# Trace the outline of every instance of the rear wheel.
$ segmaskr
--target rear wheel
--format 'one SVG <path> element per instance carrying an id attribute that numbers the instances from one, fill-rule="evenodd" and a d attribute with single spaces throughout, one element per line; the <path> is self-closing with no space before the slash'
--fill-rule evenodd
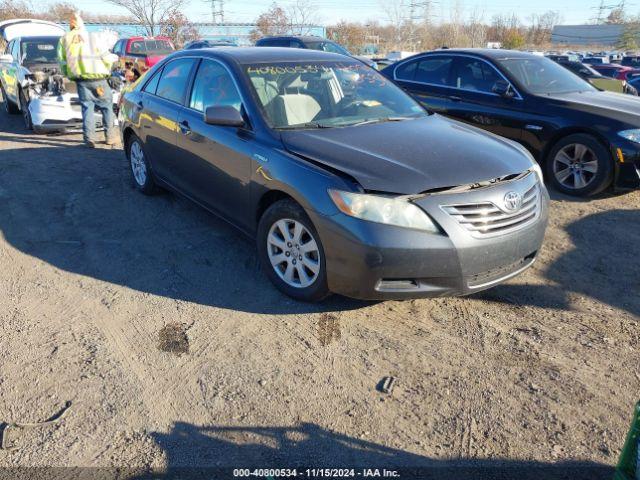
<path id="1" fill-rule="evenodd" d="M 20 89 L 19 94 L 20 108 L 25 126 L 26 129 L 30 131 L 33 130 L 33 124 L 29 107 L 29 103 L 22 89 Z"/>
<path id="2" fill-rule="evenodd" d="M 0 83 L 0 93 L 2 94 L 4 111 L 8 113 L 9 114 L 15 114 L 19 113 L 19 111 L 18 107 L 14 103 L 9 100 L 3 86 Z"/>
<path id="3" fill-rule="evenodd" d="M 605 147 L 592 136 L 584 134 L 574 134 L 566 137 L 558 142 L 551 150 L 546 161 L 547 176 L 556 189 L 567 194 L 577 196 L 590 196 L 601 192 L 610 185 L 613 174 L 613 163 L 611 155 Z"/>
<path id="4" fill-rule="evenodd" d="M 298 300 L 313 302 L 319 301 L 331 294 L 327 286 L 326 265 L 323 247 L 315 227 L 302 208 L 292 200 L 281 200 L 270 206 L 265 212 L 259 222 L 257 240 L 258 254 L 263 270 L 278 289 L 287 295 Z"/>
<path id="5" fill-rule="evenodd" d="M 126 151 L 134 184 L 138 190 L 145 194 L 150 195 L 156 193 L 157 189 L 142 142 L 137 136 L 133 135 L 128 139 Z"/>

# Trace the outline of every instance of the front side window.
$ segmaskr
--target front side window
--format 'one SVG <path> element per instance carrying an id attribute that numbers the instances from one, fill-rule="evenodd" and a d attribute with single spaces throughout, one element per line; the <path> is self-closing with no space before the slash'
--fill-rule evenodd
<path id="1" fill-rule="evenodd" d="M 230 106 L 240 111 L 241 109 L 241 98 L 229 73 L 222 65 L 215 61 L 204 59 L 198 69 L 195 79 L 189 106 L 194 109 L 203 112 L 207 107 L 214 106 Z"/>
<path id="2" fill-rule="evenodd" d="M 12 54 L 13 42 L 14 41 L 12 41 L 7 44 L 7 45 L 4 52 L 6 54 Z"/>
<path id="3" fill-rule="evenodd" d="M 186 58 L 174 60 L 165 65 L 157 86 L 156 95 L 171 101 L 182 104 L 187 88 L 190 73 L 195 59 Z"/>
<path id="4" fill-rule="evenodd" d="M 377 72 L 359 62 L 347 61 L 341 62 L 325 62 L 311 63 L 289 62 L 285 63 L 248 65 L 244 67 L 256 96 L 269 123 L 275 128 L 300 128 L 339 127 L 364 123 L 413 119 L 428 115 L 419 104 L 395 85 Z"/>
<path id="5" fill-rule="evenodd" d="M 417 82 L 441 86 L 450 86 L 450 74 L 453 63 L 453 59 L 450 57 L 435 56 L 431 58 L 425 58 L 419 61 L 415 73 L 414 80 Z"/>
<path id="6" fill-rule="evenodd" d="M 478 59 L 467 57 L 458 57 L 456 67 L 456 73 L 453 80 L 455 87 L 460 89 L 485 93 L 491 93 L 496 82 L 502 79 L 495 69 L 485 62 Z"/>
<path id="7" fill-rule="evenodd" d="M 530 57 L 526 58 L 516 58 L 502 59 L 497 61 L 523 89 L 533 94 L 555 94 L 588 91 L 598 91 L 591 84 L 552 61 L 543 57 Z"/>

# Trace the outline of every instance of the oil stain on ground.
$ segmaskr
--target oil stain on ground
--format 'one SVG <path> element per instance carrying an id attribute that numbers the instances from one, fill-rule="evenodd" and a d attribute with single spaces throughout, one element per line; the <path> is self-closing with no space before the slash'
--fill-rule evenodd
<path id="1" fill-rule="evenodd" d="M 340 339 L 341 335 L 339 319 L 337 316 L 331 314 L 323 313 L 320 317 L 318 324 L 318 335 L 321 346 L 327 346 L 334 341 Z"/>
<path id="2" fill-rule="evenodd" d="M 188 353 L 189 347 L 189 342 L 186 331 L 187 327 L 185 324 L 179 323 L 170 323 L 162 328 L 159 333 L 159 342 L 158 346 L 159 350 L 179 355 Z"/>

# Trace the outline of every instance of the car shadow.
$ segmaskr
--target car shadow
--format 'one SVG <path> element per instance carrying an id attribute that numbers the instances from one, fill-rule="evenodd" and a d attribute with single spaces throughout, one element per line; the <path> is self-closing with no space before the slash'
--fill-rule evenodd
<path id="1" fill-rule="evenodd" d="M 566 309 L 569 305 L 568 293 L 585 295 L 616 308 L 626 311 L 640 317 L 640 210 L 623 210 L 619 209 L 599 212 L 581 218 L 568 225 L 565 229 L 569 236 L 573 247 L 545 269 L 543 275 L 557 286 L 539 285 L 521 285 L 507 284 L 498 286 L 476 296 L 487 300 L 519 304 L 533 305 L 544 308 Z"/>
<path id="2" fill-rule="evenodd" d="M 166 455 L 167 469 L 160 472 L 149 471 L 132 475 L 130 479 L 150 479 L 233 478 L 233 469 L 298 468 L 298 475 L 305 476 L 305 468 L 355 468 L 354 477 L 363 476 L 363 469 L 379 469 L 382 478 L 382 469 L 397 470 L 398 478 L 435 479 L 491 479 L 548 480 L 563 479 L 584 480 L 610 479 L 614 471 L 612 467 L 597 462 L 560 461 L 553 463 L 504 459 L 435 459 L 324 429 L 316 424 L 306 423 L 291 427 L 272 427 L 198 426 L 187 423 L 176 423 L 168 433 L 152 432 L 151 436 Z"/>
<path id="3" fill-rule="evenodd" d="M 8 242 L 18 250 L 68 272 L 128 287 L 139 291 L 200 304 L 256 313 L 302 313 L 340 311 L 360 308 L 369 304 L 337 296 L 319 304 L 297 302 L 278 292 L 259 268 L 254 242 L 225 222 L 180 196 L 166 193 L 148 197 L 136 191 L 130 178 L 129 169 L 121 149 L 98 148 L 90 150 L 79 147 L 77 141 L 66 145 L 55 140 L 17 136 L 23 143 L 19 147 L 0 150 L 0 230 Z"/>

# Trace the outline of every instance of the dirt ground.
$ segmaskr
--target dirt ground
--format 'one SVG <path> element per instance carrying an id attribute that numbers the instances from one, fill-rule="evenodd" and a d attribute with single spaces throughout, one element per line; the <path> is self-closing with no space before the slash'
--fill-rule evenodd
<path id="1" fill-rule="evenodd" d="M 6 449 L 0 451 L 0 467 L 117 467 L 121 479 L 135 476 L 133 469 L 275 467 L 313 466 L 424 467 L 421 478 L 522 478 L 534 470 L 533 478 L 610 478 L 631 419 L 633 406 L 640 396 L 640 191 L 583 201 L 553 194 L 550 225 L 538 263 L 526 273 L 490 291 L 466 298 L 370 303 L 335 297 L 320 305 L 299 304 L 279 294 L 259 270 L 252 242 L 197 206 L 170 193 L 148 198 L 134 191 L 121 149 L 87 150 L 79 146 L 79 136 L 34 136 L 24 132 L 20 118 L 0 114 L 0 422 L 40 422 L 59 412 L 69 400 L 72 405 L 58 421 L 32 428 L 4 428 Z M 388 375 L 397 379 L 391 393 L 379 392 L 379 383 Z"/>

